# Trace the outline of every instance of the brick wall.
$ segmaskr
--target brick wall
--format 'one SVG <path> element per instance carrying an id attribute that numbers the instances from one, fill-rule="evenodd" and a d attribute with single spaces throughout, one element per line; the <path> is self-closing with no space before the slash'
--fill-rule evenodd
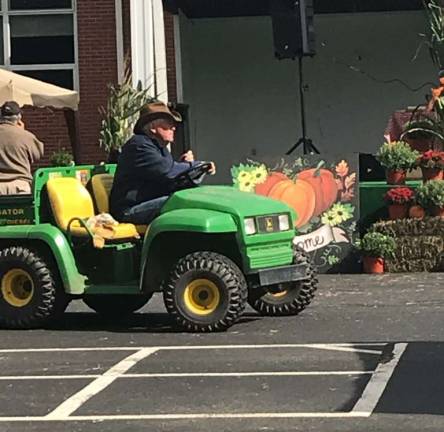
<path id="1" fill-rule="evenodd" d="M 81 158 L 81 163 L 94 163 L 105 160 L 105 155 L 99 146 L 98 141 L 101 119 L 98 109 L 100 105 L 106 105 L 107 95 L 107 83 L 117 81 L 115 17 L 115 0 L 77 0 L 78 44 L 80 99 L 79 111 Z M 55 151 L 63 147 L 70 150 L 71 146 L 63 111 L 59 110 L 25 108 L 24 117 L 27 128 L 38 136 L 45 144 L 45 156 L 39 165 L 44 166 L 49 164 L 49 157 Z"/>
<path id="2" fill-rule="evenodd" d="M 63 110 L 59 110 L 47 108 L 42 108 L 26 107 L 23 111 L 23 119 L 27 129 L 36 135 L 45 145 L 45 154 L 43 159 L 39 163 L 34 166 L 34 170 L 39 167 L 48 165 L 51 154 L 56 151 L 65 148 L 69 151 L 71 150 L 71 146 L 68 133 L 68 129 L 65 120 Z"/>
<path id="3" fill-rule="evenodd" d="M 176 68 L 175 54 L 174 27 L 174 16 L 165 10 L 164 15 L 165 35 L 166 51 L 167 73 L 168 94 L 170 102 L 177 102 Z"/>
<path id="4" fill-rule="evenodd" d="M 97 108 L 106 104 L 107 96 L 107 83 L 116 83 L 117 75 L 115 0 L 78 0 L 78 45 L 80 88 L 80 104 L 79 111 L 80 133 L 82 162 L 97 162 L 104 159 L 104 154 L 98 144 L 98 138 L 101 118 Z"/>
<path id="5" fill-rule="evenodd" d="M 115 83 L 117 79 L 115 17 L 115 0 L 77 0 L 78 45 L 80 98 L 79 115 L 81 151 L 81 163 L 95 163 L 105 160 L 106 156 L 99 146 L 98 141 L 101 119 L 98 110 L 99 106 L 107 104 L 107 83 Z M 49 164 L 49 157 L 55 151 L 64 147 L 67 149 L 71 148 L 68 131 L 62 110 L 26 108 L 24 114 L 27 128 L 38 136 L 45 144 L 45 156 L 38 166 L 44 166 Z M 165 11 L 165 27 L 169 98 L 172 102 L 177 100 L 176 87 L 176 74 L 174 36 L 173 16 Z M 122 0 L 124 51 L 127 56 L 131 51 L 130 0 Z"/>

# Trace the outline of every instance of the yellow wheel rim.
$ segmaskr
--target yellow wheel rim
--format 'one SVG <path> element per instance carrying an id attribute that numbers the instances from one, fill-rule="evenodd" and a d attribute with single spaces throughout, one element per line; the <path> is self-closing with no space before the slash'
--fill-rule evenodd
<path id="1" fill-rule="evenodd" d="M 286 290 L 284 291 L 283 291 L 275 293 L 270 293 L 273 297 L 277 298 L 281 298 L 287 295 L 288 293 L 288 291 Z"/>
<path id="2" fill-rule="evenodd" d="M 3 277 L 1 283 L 1 289 L 3 297 L 7 303 L 15 307 L 24 307 L 29 304 L 33 296 L 34 290 L 34 283 L 29 273 L 21 269 L 10 269 Z"/>
<path id="3" fill-rule="evenodd" d="M 208 315 L 214 312 L 220 303 L 220 292 L 216 284 L 209 280 L 205 279 L 196 279 L 187 285 L 184 292 L 184 302 L 189 311 L 197 315 L 202 315 L 200 316 Z"/>

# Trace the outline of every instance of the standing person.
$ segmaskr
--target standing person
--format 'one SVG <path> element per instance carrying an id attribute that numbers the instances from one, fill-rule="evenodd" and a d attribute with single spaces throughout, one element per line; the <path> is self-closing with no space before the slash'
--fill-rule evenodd
<path id="1" fill-rule="evenodd" d="M 173 143 L 176 129 L 176 122 L 182 121 L 179 113 L 172 111 L 162 102 L 155 102 L 146 105 L 141 109 L 139 118 L 134 129 L 134 134 L 123 147 L 118 162 L 110 197 L 110 211 L 117 220 L 137 224 L 149 224 L 160 212 L 161 208 L 168 198 L 176 189 L 174 178 L 186 171 L 195 164 L 193 152 L 189 151 L 182 156 L 180 162 L 174 160 L 167 146 Z M 211 174 L 215 174 L 215 167 L 213 163 Z"/>
<path id="2" fill-rule="evenodd" d="M 31 164 L 35 163 L 43 156 L 44 146 L 31 132 L 25 130 L 24 124 L 22 120 L 22 113 L 18 104 L 14 100 L 3 104 L 0 108 L 0 195 L 23 194 L 31 194 L 32 179 Z"/>

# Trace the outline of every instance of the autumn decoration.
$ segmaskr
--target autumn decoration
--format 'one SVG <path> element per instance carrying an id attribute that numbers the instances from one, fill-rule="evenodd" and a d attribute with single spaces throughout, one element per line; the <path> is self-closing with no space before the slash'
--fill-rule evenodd
<path id="1" fill-rule="evenodd" d="M 407 187 L 396 187 L 391 189 L 385 194 L 384 198 L 388 205 L 389 218 L 392 220 L 405 218 L 409 216 L 408 215 L 410 205 L 414 199 L 414 192 L 411 188 Z"/>
<path id="2" fill-rule="evenodd" d="M 356 195 L 356 172 L 351 172 L 350 167 L 347 161 L 341 160 L 337 163 L 329 164 L 324 160 L 313 161 L 303 158 L 290 161 L 283 159 L 271 168 L 262 163 L 249 160 L 247 164 L 241 164 L 232 167 L 231 172 L 234 186 L 242 191 L 261 195 L 284 202 L 294 210 L 296 214 L 295 227 L 300 235 L 308 237 L 302 240 L 295 240 L 295 245 L 299 241 L 305 242 L 309 250 L 314 252 L 317 267 L 332 266 L 340 261 L 341 246 L 336 245 L 338 241 L 351 245 L 351 238 L 355 235 L 356 229 L 355 207 L 352 203 Z"/>
<path id="3" fill-rule="evenodd" d="M 416 190 L 417 202 L 432 216 L 437 216 L 444 217 L 444 180 L 431 180 L 418 187 L 417 192 Z"/>
<path id="4" fill-rule="evenodd" d="M 363 256 L 363 268 L 365 273 L 384 273 L 384 262 L 386 258 L 391 258 L 394 254 L 396 246 L 395 240 L 390 236 L 377 232 L 368 232 L 363 237 L 358 246 Z"/>
<path id="5" fill-rule="evenodd" d="M 436 151 L 430 150 L 423 153 L 417 160 L 416 165 L 421 168 L 424 182 L 431 180 L 444 180 L 444 151 Z"/>
<path id="6" fill-rule="evenodd" d="M 420 154 L 420 153 L 412 149 L 407 143 L 400 141 L 395 141 L 397 142 L 384 143 L 380 148 L 377 154 L 377 158 L 381 164 L 386 169 L 387 183 L 396 185 L 405 184 L 407 171 L 411 170 L 415 165 Z"/>

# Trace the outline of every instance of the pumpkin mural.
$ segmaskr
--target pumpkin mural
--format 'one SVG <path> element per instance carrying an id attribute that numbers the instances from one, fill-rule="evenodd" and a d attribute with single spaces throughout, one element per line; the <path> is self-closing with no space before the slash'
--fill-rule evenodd
<path id="1" fill-rule="evenodd" d="M 274 185 L 270 191 L 268 197 L 284 202 L 295 210 L 297 215 L 297 218 L 294 225 L 298 228 L 303 226 L 309 222 L 313 215 L 316 203 L 316 196 L 313 187 L 307 182 L 301 180 L 297 180 L 294 182 L 291 180 L 282 180 Z"/>
<path id="2" fill-rule="evenodd" d="M 338 193 L 338 187 L 334 176 L 332 172 L 326 169 L 322 169 L 318 168 L 304 170 L 297 175 L 297 179 L 308 183 L 313 187 L 315 194 L 315 208 L 313 213 L 313 217 L 319 216 L 331 207 L 336 201 Z"/>
<path id="3" fill-rule="evenodd" d="M 257 184 L 255 187 L 255 193 L 260 195 L 267 196 L 268 196 L 272 188 L 278 183 L 284 180 L 289 180 L 289 179 L 285 174 L 278 172 L 271 172 L 263 183 Z"/>
<path id="4" fill-rule="evenodd" d="M 357 203 L 356 170 L 358 160 L 354 159 L 353 168 L 346 159 L 322 158 L 315 155 L 301 158 L 285 158 L 273 159 L 266 163 L 250 160 L 231 167 L 233 186 L 242 191 L 253 193 L 284 202 L 296 212 L 295 227 L 298 229 L 293 243 L 307 251 L 310 255 L 318 271 L 323 272 L 333 269 L 337 270 L 341 268 L 343 258 L 349 255 L 353 239 L 356 238 Z"/>

